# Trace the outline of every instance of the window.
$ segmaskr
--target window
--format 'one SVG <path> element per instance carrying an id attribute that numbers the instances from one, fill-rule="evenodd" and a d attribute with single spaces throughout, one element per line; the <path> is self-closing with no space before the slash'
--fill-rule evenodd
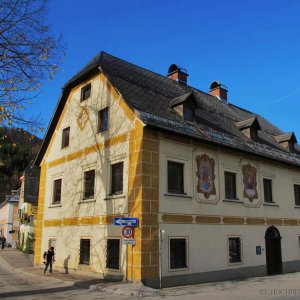
<path id="1" fill-rule="evenodd" d="M 87 266 L 90 262 L 90 239 L 81 239 L 80 242 L 80 264 L 87 264 Z"/>
<path id="2" fill-rule="evenodd" d="M 123 162 L 121 162 L 119 163 L 113 164 L 111 167 L 111 193 L 112 195 L 117 194 L 122 194 L 123 192 Z"/>
<path id="3" fill-rule="evenodd" d="M 184 178 L 183 174 L 184 170 L 184 164 L 182 163 L 175 162 L 171 161 L 168 161 L 168 192 L 173 193 L 184 193 Z"/>
<path id="4" fill-rule="evenodd" d="M 183 116 L 184 120 L 186 120 L 192 122 L 194 121 L 194 109 L 189 106 L 185 105 L 183 107 Z"/>
<path id="5" fill-rule="evenodd" d="M 62 132 L 62 148 L 68 147 L 69 145 L 70 131 L 70 127 L 66 127 L 68 128 L 64 128 Z"/>
<path id="6" fill-rule="evenodd" d="M 229 253 L 229 263 L 235 263 L 242 262 L 241 251 L 241 238 L 239 237 L 229 237 L 228 241 Z"/>
<path id="7" fill-rule="evenodd" d="M 187 263 L 187 239 L 185 238 L 170 238 L 169 242 L 170 244 L 170 269 L 174 269 L 187 268 L 188 264 Z"/>
<path id="8" fill-rule="evenodd" d="M 107 242 L 107 253 L 106 268 L 119 270 L 119 266 L 120 248 L 120 240 L 118 239 L 108 239 Z"/>
<path id="9" fill-rule="evenodd" d="M 54 247 L 54 249 L 56 249 L 57 239 L 56 238 L 52 238 L 48 240 L 48 250 L 50 247 Z"/>
<path id="10" fill-rule="evenodd" d="M 264 202 L 268 203 L 272 203 L 273 202 L 272 193 L 272 180 L 270 179 L 263 179 L 264 195 Z"/>
<path id="11" fill-rule="evenodd" d="M 103 132 L 108 130 L 108 108 L 101 109 L 103 110 L 98 111 L 98 133 Z"/>
<path id="12" fill-rule="evenodd" d="M 84 193 L 83 198 L 86 199 L 90 199 L 94 197 L 94 193 L 95 177 L 95 170 L 92 170 L 84 172 Z"/>
<path id="13" fill-rule="evenodd" d="M 295 200 L 295 204 L 296 206 L 300 206 L 300 185 L 294 184 L 294 190 Z"/>
<path id="14" fill-rule="evenodd" d="M 87 85 L 81 89 L 81 101 L 83 101 L 89 98 L 91 94 L 91 84 L 89 84 Z"/>
<path id="15" fill-rule="evenodd" d="M 62 179 L 56 179 L 58 180 L 54 180 L 53 185 L 53 195 L 52 204 L 60 204 L 61 202 L 61 193 Z"/>
<path id="16" fill-rule="evenodd" d="M 224 173 L 225 177 L 225 198 L 228 199 L 237 199 L 236 194 L 236 174 L 231 172 L 226 172 Z"/>

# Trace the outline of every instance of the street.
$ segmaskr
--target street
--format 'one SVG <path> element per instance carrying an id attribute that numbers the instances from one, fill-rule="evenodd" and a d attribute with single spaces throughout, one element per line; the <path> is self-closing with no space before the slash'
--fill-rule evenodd
<path id="1" fill-rule="evenodd" d="M 274 276 L 256 277 L 243 280 L 228 281 L 194 285 L 169 288 L 163 289 L 163 295 L 159 296 L 159 291 L 147 288 L 140 285 L 129 284 L 124 282 L 109 282 L 89 277 L 78 275 L 64 274 L 54 270 L 53 276 L 48 273 L 45 276 L 42 269 L 32 267 L 26 255 L 19 251 L 11 249 L 6 249 L 0 252 L 0 299 L 82 299 L 88 300 L 99 299 L 123 300 L 128 299 L 133 300 L 142 298 L 138 295 L 138 291 L 144 291 L 143 295 L 149 300 L 159 299 L 174 300 L 241 300 L 291 300 L 300 299 L 300 273 L 293 273 Z"/>
<path id="2" fill-rule="evenodd" d="M 70 281 L 64 281 L 54 278 L 54 276 L 49 274 L 39 276 L 34 274 L 28 273 L 26 274 L 13 269 L 1 259 L 0 262 L 0 298 L 3 299 L 76 299 L 109 299 L 120 299 L 127 299 L 129 298 L 116 295 L 109 295 L 98 290 L 93 291 L 79 286 Z"/>

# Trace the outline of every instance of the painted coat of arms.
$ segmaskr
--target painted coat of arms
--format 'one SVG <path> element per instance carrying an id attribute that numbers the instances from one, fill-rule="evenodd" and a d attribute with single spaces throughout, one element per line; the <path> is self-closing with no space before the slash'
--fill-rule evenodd
<path id="1" fill-rule="evenodd" d="M 197 170 L 196 174 L 197 178 L 197 192 L 199 193 L 203 193 L 205 198 L 207 199 L 211 195 L 216 195 L 216 191 L 214 182 L 215 178 L 214 169 L 215 164 L 214 159 L 210 158 L 207 154 L 202 154 L 204 155 L 199 156 L 201 155 L 196 156 L 196 160 Z"/>
<path id="2" fill-rule="evenodd" d="M 259 198 L 258 197 L 257 190 L 257 186 L 256 175 L 257 171 L 255 167 L 250 165 L 251 164 L 247 164 L 242 166 L 243 179 L 244 189 L 244 197 L 248 198 L 251 202 L 255 199 Z"/>

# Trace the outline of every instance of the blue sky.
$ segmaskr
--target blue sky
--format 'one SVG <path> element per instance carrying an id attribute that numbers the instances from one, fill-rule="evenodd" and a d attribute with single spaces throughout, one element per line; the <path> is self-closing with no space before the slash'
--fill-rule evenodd
<path id="1" fill-rule="evenodd" d="M 300 124 L 299 120 L 300 104 L 300 0 L 141 0 L 49 0 L 49 20 L 54 34 L 62 33 L 66 43 L 66 57 L 60 73 L 51 81 L 44 82 L 41 92 L 30 108 L 30 114 L 39 114 L 47 128 L 60 95 L 62 86 L 81 68 L 98 53 L 102 50 L 125 60 L 166 76 L 169 65 L 175 63 L 186 68 L 189 74 L 188 84 L 208 93 L 211 81 L 217 80 L 228 87 L 229 102 L 259 114 L 273 123 L 285 132 L 294 131 L 300 144 Z"/>

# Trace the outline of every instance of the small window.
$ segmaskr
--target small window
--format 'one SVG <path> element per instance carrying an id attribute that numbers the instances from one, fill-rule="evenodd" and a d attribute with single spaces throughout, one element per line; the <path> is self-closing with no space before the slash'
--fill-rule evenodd
<path id="1" fill-rule="evenodd" d="M 89 84 L 87 85 L 81 89 L 81 101 L 83 101 L 89 98 L 91 94 L 91 84 Z"/>
<path id="2" fill-rule="evenodd" d="M 185 105 L 183 107 L 183 116 L 184 120 L 192 122 L 194 121 L 194 109 L 192 107 Z"/>
<path id="3" fill-rule="evenodd" d="M 69 145 L 70 131 L 70 127 L 66 127 L 68 128 L 64 128 L 62 132 L 62 148 L 68 147 Z"/>
<path id="4" fill-rule="evenodd" d="M 237 263 L 242 262 L 241 249 L 241 238 L 239 237 L 229 237 L 228 241 L 228 245 L 229 249 L 228 248 L 229 256 L 229 263 Z"/>
<path id="5" fill-rule="evenodd" d="M 94 194 L 95 176 L 95 170 L 92 170 L 84 172 L 84 199 L 89 199 L 94 198 Z"/>
<path id="6" fill-rule="evenodd" d="M 49 239 L 48 242 L 48 250 L 50 247 L 54 247 L 54 250 L 56 250 L 57 239 L 51 238 L 53 239 Z"/>
<path id="7" fill-rule="evenodd" d="M 111 165 L 111 194 L 113 195 L 118 194 L 122 194 L 123 192 L 123 162 L 119 162 L 121 163 L 118 163 Z"/>
<path id="8" fill-rule="evenodd" d="M 81 239 L 80 242 L 80 264 L 87 264 L 87 266 L 90 262 L 90 239 Z"/>
<path id="9" fill-rule="evenodd" d="M 185 238 L 170 238 L 170 269 L 174 269 L 187 268 L 188 264 L 187 263 L 187 239 Z"/>
<path id="10" fill-rule="evenodd" d="M 118 239 L 108 239 L 107 242 L 107 253 L 106 268 L 119 270 L 120 258 L 120 240 Z"/>
<path id="11" fill-rule="evenodd" d="M 185 164 L 171 161 L 168 161 L 168 192 L 171 193 L 176 193 L 183 194 L 184 192 L 184 165 Z"/>
<path id="12" fill-rule="evenodd" d="M 61 202 L 61 193 L 62 179 L 56 179 L 58 180 L 54 180 L 53 185 L 53 195 L 52 204 L 60 204 Z"/>
<path id="13" fill-rule="evenodd" d="M 300 185 L 294 184 L 294 190 L 295 200 L 295 204 L 296 206 L 300 206 Z"/>
<path id="14" fill-rule="evenodd" d="M 225 179 L 225 198 L 228 199 L 237 199 L 236 192 L 236 174 L 231 172 L 226 172 L 224 173 Z"/>
<path id="15" fill-rule="evenodd" d="M 103 110 L 98 111 L 98 133 L 100 133 L 108 130 L 108 108 L 101 109 Z"/>
<path id="16" fill-rule="evenodd" d="M 264 202 L 268 203 L 272 203 L 273 202 L 272 193 L 272 180 L 270 179 L 263 179 L 264 195 Z"/>

